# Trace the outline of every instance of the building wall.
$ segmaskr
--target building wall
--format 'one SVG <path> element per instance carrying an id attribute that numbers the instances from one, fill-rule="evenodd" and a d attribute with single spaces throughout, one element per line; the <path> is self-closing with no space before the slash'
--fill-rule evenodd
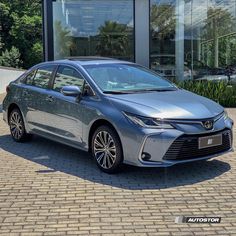
<path id="1" fill-rule="evenodd" d="M 12 81 L 16 79 L 25 72 L 22 70 L 18 70 L 10 68 L 2 67 L 0 67 L 0 94 L 5 92 L 6 90 L 6 86 Z"/>

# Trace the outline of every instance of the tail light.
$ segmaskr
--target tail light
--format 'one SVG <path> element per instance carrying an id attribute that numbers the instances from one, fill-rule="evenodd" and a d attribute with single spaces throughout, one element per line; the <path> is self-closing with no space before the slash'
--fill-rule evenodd
<path id="1" fill-rule="evenodd" d="M 9 84 L 6 88 L 6 91 L 7 93 L 10 92 L 10 88 Z"/>

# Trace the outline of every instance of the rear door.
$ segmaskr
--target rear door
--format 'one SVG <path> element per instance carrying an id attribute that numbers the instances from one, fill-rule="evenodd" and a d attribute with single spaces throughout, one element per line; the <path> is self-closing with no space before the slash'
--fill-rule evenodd
<path id="1" fill-rule="evenodd" d="M 26 84 L 24 88 L 23 93 L 24 98 L 27 109 L 26 114 L 26 120 L 30 129 L 39 132 L 48 133 L 48 120 L 49 118 L 48 113 L 51 108 L 51 103 L 49 107 L 48 102 L 51 97 L 50 92 L 49 85 L 54 73 L 56 66 L 54 65 L 45 65 L 38 68 L 35 72 L 34 78 L 30 77 L 29 81 L 26 79 Z"/>

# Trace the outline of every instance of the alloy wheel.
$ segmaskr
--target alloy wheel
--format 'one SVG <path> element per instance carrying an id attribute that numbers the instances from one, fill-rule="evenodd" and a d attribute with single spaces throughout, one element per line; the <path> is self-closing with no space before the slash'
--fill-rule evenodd
<path id="1" fill-rule="evenodd" d="M 15 111 L 11 115 L 9 125 L 10 123 L 10 128 L 12 136 L 17 140 L 21 139 L 24 133 L 24 127 L 22 118 L 19 113 Z"/>
<path id="2" fill-rule="evenodd" d="M 115 143 L 111 135 L 106 131 L 100 131 L 96 136 L 94 142 L 94 155 L 96 159 L 98 164 L 103 168 L 106 169 L 111 169 L 114 164 L 116 160 L 116 158 L 117 152 Z"/>

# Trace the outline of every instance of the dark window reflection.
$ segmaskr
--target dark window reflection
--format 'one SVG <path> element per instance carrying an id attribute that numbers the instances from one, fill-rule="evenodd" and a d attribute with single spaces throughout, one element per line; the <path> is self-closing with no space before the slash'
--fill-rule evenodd
<path id="1" fill-rule="evenodd" d="M 133 8 L 133 0 L 89 0 L 91 1 L 83 0 L 58 0 L 53 3 L 54 35 L 54 58 L 57 59 L 72 56 L 97 56 L 113 57 L 121 59 L 134 61 L 134 57 Z"/>

